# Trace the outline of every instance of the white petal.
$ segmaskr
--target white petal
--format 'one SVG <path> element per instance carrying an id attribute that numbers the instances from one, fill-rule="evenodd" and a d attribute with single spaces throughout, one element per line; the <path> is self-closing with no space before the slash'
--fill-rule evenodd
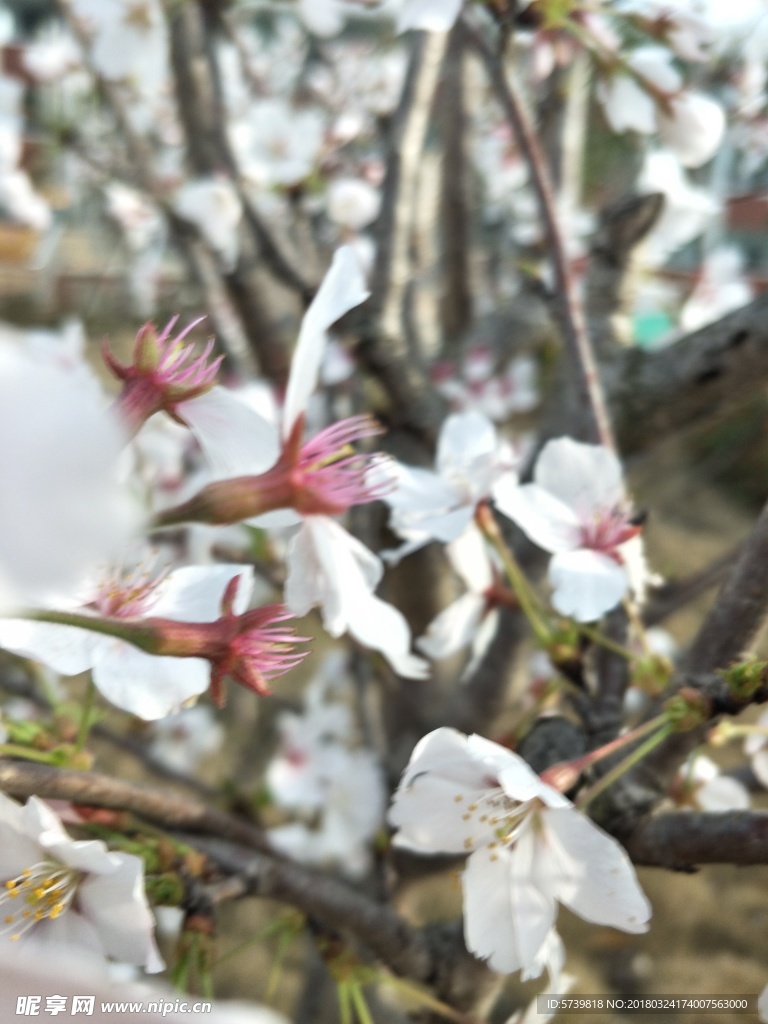
<path id="1" fill-rule="evenodd" d="M 545 967 L 545 959 L 542 950 L 550 935 L 556 919 L 557 909 L 555 895 L 550 889 L 538 887 L 535 872 L 539 856 L 540 838 L 533 820 L 528 820 L 524 823 L 516 842 L 507 855 L 509 859 L 512 906 L 516 924 L 518 949 L 521 960 L 522 973 L 521 981 L 538 976 Z"/>
<path id="2" fill-rule="evenodd" d="M 499 511 L 515 522 L 535 544 L 550 552 L 564 552 L 572 550 L 579 545 L 581 533 L 579 519 L 571 508 L 537 484 L 518 485 L 504 477 L 494 488 L 493 497 Z"/>
<path id="3" fill-rule="evenodd" d="M 562 903 L 586 920 L 632 932 L 647 931 L 651 908 L 640 886 L 633 866 L 621 845 L 577 810 L 569 809 L 547 809 L 541 814 L 546 830 L 546 841 L 541 843 L 536 865 L 537 884 L 550 889 Z"/>
<path id="4" fill-rule="evenodd" d="M 700 93 L 685 91 L 671 99 L 671 117 L 659 114 L 659 127 L 662 137 L 677 156 L 683 166 L 694 168 L 705 164 L 712 158 L 722 142 L 725 128 L 725 115 L 721 106 L 712 99 Z"/>
<path id="5" fill-rule="evenodd" d="M 111 703 L 146 720 L 161 718 L 179 709 L 183 703 L 205 692 L 210 684 L 210 667 L 207 661 L 197 658 L 155 657 L 119 640 L 110 640 L 109 644 L 99 649 L 93 671 L 94 682 L 100 691 Z"/>
<path id="6" fill-rule="evenodd" d="M 596 93 L 612 132 L 622 133 L 628 130 L 633 130 L 643 134 L 652 134 L 656 128 L 656 113 L 654 101 L 646 90 L 626 74 L 617 72 L 609 81 L 599 82 Z"/>
<path id="7" fill-rule="evenodd" d="M 453 567 L 471 591 L 481 595 L 493 582 L 492 565 L 484 537 L 478 527 L 472 522 L 461 535 L 447 546 L 446 553 Z"/>
<path id="8" fill-rule="evenodd" d="M 701 810 L 708 812 L 722 812 L 734 810 L 747 810 L 750 806 L 750 800 L 749 793 L 745 786 L 735 779 L 725 776 L 718 776 L 700 787 L 696 794 L 696 801 Z"/>
<path id="9" fill-rule="evenodd" d="M 752 756 L 751 763 L 752 770 L 759 781 L 764 788 L 768 789 L 768 749 L 761 749 Z"/>
<path id="10" fill-rule="evenodd" d="M 534 472 L 534 482 L 575 511 L 580 518 L 597 509 L 612 508 L 624 498 L 623 474 L 620 462 L 612 451 L 602 446 L 585 444 L 564 437 L 547 442 L 537 460 Z"/>
<path id="11" fill-rule="evenodd" d="M 224 478 L 262 473 L 274 465 L 279 453 L 279 436 L 277 428 L 234 393 L 223 387 L 215 387 L 199 397 L 178 405 L 177 412 L 193 431 L 215 477 Z"/>
<path id="12" fill-rule="evenodd" d="M 523 963 L 518 945 L 518 929 L 510 889 L 510 857 L 506 848 L 495 851 L 484 848 L 476 851 L 469 857 L 462 879 L 464 902 L 464 933 L 467 949 L 476 956 L 487 960 L 490 968 L 501 973 L 511 973 L 521 968 Z"/>
<path id="13" fill-rule="evenodd" d="M 425 634 L 416 641 L 416 647 L 432 660 L 438 660 L 456 653 L 471 643 L 483 617 L 486 603 L 482 595 L 467 593 L 453 603 L 436 617 L 429 625 Z"/>
<path id="14" fill-rule="evenodd" d="M 41 662 L 62 675 L 76 675 L 87 670 L 92 665 L 94 647 L 98 642 L 96 635 L 85 630 L 62 625 L 11 619 L 0 620 L 0 647 Z"/>
<path id="15" fill-rule="evenodd" d="M 401 33 L 410 29 L 417 29 L 436 32 L 448 31 L 457 19 L 463 0 L 404 0 L 397 21 L 397 32 Z"/>
<path id="16" fill-rule="evenodd" d="M 488 418 L 477 412 L 469 411 L 451 415 L 444 422 L 439 435 L 436 458 L 436 466 L 439 473 L 444 474 L 457 467 L 465 467 L 471 465 L 475 460 L 495 453 L 497 446 L 496 430 L 493 424 Z"/>
<path id="17" fill-rule="evenodd" d="M 311 304 L 305 313 L 293 357 L 283 412 L 283 437 L 287 437 L 298 417 L 306 408 L 310 396 L 316 388 L 329 328 L 347 312 L 364 301 L 369 295 L 358 258 L 351 246 L 344 246 L 336 251 L 332 264 Z"/>
<path id="18" fill-rule="evenodd" d="M 113 854 L 114 868 L 110 874 L 89 875 L 78 888 L 78 902 L 83 914 L 94 924 L 106 954 L 119 961 L 145 966 L 150 973 L 162 970 L 164 966 L 158 955 L 153 939 L 154 921 L 144 891 L 144 868 L 141 859 L 132 855 L 118 852 Z"/>
<path id="19" fill-rule="evenodd" d="M 549 577 L 553 589 L 552 604 L 561 614 L 572 617 L 581 622 L 597 621 L 604 614 L 617 606 L 628 590 L 628 581 L 625 568 L 603 553 L 582 549 L 558 553 L 550 560 Z"/>
<path id="20" fill-rule="evenodd" d="M 152 615 L 187 622 L 212 622 L 221 617 L 221 603 L 225 590 L 233 578 L 240 577 L 233 607 L 234 614 L 242 614 L 247 608 L 254 582 L 254 570 L 252 566 L 229 565 L 187 566 L 175 570 L 162 580 L 156 591 L 157 599 L 150 610 Z"/>

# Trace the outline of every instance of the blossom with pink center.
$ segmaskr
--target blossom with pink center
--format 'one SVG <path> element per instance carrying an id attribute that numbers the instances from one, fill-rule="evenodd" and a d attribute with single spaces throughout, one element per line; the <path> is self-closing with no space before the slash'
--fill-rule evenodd
<path id="1" fill-rule="evenodd" d="M 259 694 L 268 692 L 267 681 L 289 670 L 304 656 L 291 646 L 300 639 L 282 625 L 289 614 L 278 604 L 246 611 L 255 579 L 252 567 L 232 565 L 181 568 L 153 580 L 136 573 L 121 582 L 114 577 L 71 612 L 50 613 L 58 621 L 0 620 L 0 646 L 39 661 L 63 675 L 76 675 L 91 668 L 95 685 L 111 703 L 149 721 L 166 716 L 211 688 L 212 699 L 221 704 L 223 679 L 228 675 Z"/>
<path id="2" fill-rule="evenodd" d="M 210 339 L 201 353 L 196 353 L 192 344 L 182 344 L 191 331 L 206 318 L 201 317 L 191 323 L 174 338 L 173 331 L 178 319 L 175 315 L 159 335 L 153 323 L 146 323 L 138 332 L 134 347 L 132 364 L 121 364 L 104 344 L 103 356 L 112 373 L 124 383 L 117 401 L 117 410 L 131 433 L 135 433 L 148 418 L 162 410 L 179 420 L 178 406 L 209 391 L 213 386 L 223 355 L 209 361 L 216 341 Z"/>
<path id="3" fill-rule="evenodd" d="M 494 499 L 499 510 L 518 524 L 533 542 L 553 554 L 549 569 L 549 578 L 554 590 L 551 602 L 558 611 L 583 622 L 595 621 L 618 604 L 631 588 L 641 598 L 646 578 L 639 537 L 640 528 L 633 522 L 623 486 L 621 465 L 614 453 L 604 447 L 582 444 L 567 437 L 547 442 L 538 458 L 534 472 L 534 483 L 517 487 L 502 479 L 494 488 Z"/>

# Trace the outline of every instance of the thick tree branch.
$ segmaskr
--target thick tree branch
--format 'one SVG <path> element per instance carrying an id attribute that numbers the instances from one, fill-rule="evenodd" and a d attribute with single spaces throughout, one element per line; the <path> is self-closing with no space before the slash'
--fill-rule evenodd
<path id="1" fill-rule="evenodd" d="M 262 831 L 250 824 L 224 812 L 209 808 L 200 803 L 133 783 L 95 773 L 74 771 L 18 761 L 0 760 L 0 790 L 16 797 L 36 796 L 70 801 L 74 803 L 126 810 L 168 829 L 182 829 L 222 836 L 255 850 L 270 850 L 269 842 Z"/>
<path id="2" fill-rule="evenodd" d="M 754 644 L 768 616 L 768 503 L 763 510 L 734 567 L 718 595 L 715 604 L 701 626 L 686 660 L 687 670 L 694 672 L 704 672 L 726 667 L 732 661 L 738 658 Z"/>
<path id="3" fill-rule="evenodd" d="M 768 864 L 768 811 L 734 811 L 721 813 L 669 813 L 657 815 L 642 822 L 634 831 L 627 844 L 627 850 L 634 863 L 680 870 L 707 863 L 726 863 L 742 865 Z"/>
<path id="4" fill-rule="evenodd" d="M 648 352 L 635 348 L 616 353 L 610 361 L 603 364 L 603 377 L 621 451 L 625 454 L 643 452 L 660 440 L 699 422 L 711 422 L 717 416 L 742 405 L 755 395 L 763 393 L 768 375 L 768 293 L 743 308 L 681 339 L 660 352 Z"/>

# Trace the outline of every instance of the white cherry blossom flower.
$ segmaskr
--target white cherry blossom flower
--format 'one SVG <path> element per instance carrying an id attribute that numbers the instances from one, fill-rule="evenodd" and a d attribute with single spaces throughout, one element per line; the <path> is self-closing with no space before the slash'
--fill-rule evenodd
<path id="1" fill-rule="evenodd" d="M 764 788 L 768 789 L 768 735 L 761 735 L 758 731 L 749 735 L 745 741 L 744 748 L 744 753 L 750 758 L 752 771 Z M 768 730 L 768 710 L 760 716 L 755 724 L 759 729 Z"/>
<path id="2" fill-rule="evenodd" d="M 738 780 L 722 774 L 718 765 L 708 757 L 700 753 L 694 753 L 684 764 L 673 781 L 670 790 L 670 797 L 677 807 L 683 810 L 692 810 L 716 813 L 735 810 L 747 810 L 750 806 L 749 792 Z"/>
<path id="3" fill-rule="evenodd" d="M 185 773 L 194 773 L 203 759 L 221 749 L 224 743 L 225 731 L 211 707 L 202 704 L 182 709 L 174 714 L 153 722 L 150 728 L 150 751 L 155 757 L 174 770 Z"/>
<path id="4" fill-rule="evenodd" d="M 494 498 L 500 511 L 516 522 L 532 541 L 553 554 L 549 568 L 549 577 L 553 590 L 552 602 L 557 611 L 583 622 L 594 621 L 616 606 L 632 587 L 637 594 L 643 591 L 646 577 L 638 536 L 639 528 L 632 524 L 619 461 L 609 449 L 561 438 L 547 443 L 538 458 L 534 471 L 534 483 L 516 487 L 502 481 L 495 487 Z"/>
<path id="5" fill-rule="evenodd" d="M 0 793 L 0 882 L 4 883 L 0 895 L 0 943 L 5 942 L 2 961 L 8 963 L 14 948 L 52 952 L 65 947 L 83 948 L 85 953 L 142 966 L 151 973 L 164 969 L 153 940 L 154 921 L 144 893 L 142 859 L 126 853 L 109 851 L 101 841 L 72 841 L 51 809 L 34 795 L 24 807 Z"/>
<path id="6" fill-rule="evenodd" d="M 339 178 L 329 184 L 327 198 L 327 210 L 329 218 L 341 227 L 355 231 L 359 231 L 369 225 L 378 215 L 380 200 L 379 192 L 364 180 L 353 178 Z"/>
<path id="7" fill-rule="evenodd" d="M 753 288 L 744 272 L 744 262 L 741 252 L 735 246 L 719 246 L 705 257 L 698 282 L 686 301 L 680 315 L 680 327 L 687 332 L 692 332 L 747 304 L 754 296 Z"/>
<path id="8" fill-rule="evenodd" d="M 64 675 L 76 675 L 91 668 L 95 684 L 106 699 L 117 706 L 147 720 L 162 718 L 206 691 L 211 683 L 210 665 L 203 657 L 176 657 L 151 655 L 123 640 L 72 626 L 16 619 L 2 619 L 0 623 L 0 646 L 37 660 Z M 222 598 L 229 584 L 239 576 L 236 604 L 238 613 L 246 610 L 254 575 L 251 566 L 185 566 L 155 579 L 139 568 L 132 576 L 115 576 L 91 589 L 83 603 L 83 610 L 118 618 L 135 619 L 150 615 L 180 622 L 215 622 L 221 614 Z"/>
<path id="9" fill-rule="evenodd" d="M 446 553 L 453 567 L 467 587 L 467 591 L 437 616 L 429 625 L 425 634 L 416 641 L 416 648 L 434 660 L 449 657 L 467 646 L 471 647 L 472 655 L 462 675 L 463 679 L 470 675 L 496 632 L 499 602 L 493 590 L 497 579 L 496 571 L 481 531 L 471 523 L 460 537 L 446 546 Z"/>
<path id="10" fill-rule="evenodd" d="M 463 0 L 402 0 L 402 5 L 398 14 L 397 23 L 397 32 L 400 33 L 411 29 L 415 29 L 438 32 L 447 31 L 452 27 L 459 15 Z"/>
<path id="11" fill-rule="evenodd" d="M 704 94 L 687 89 L 671 99 L 669 116 L 659 111 L 658 126 L 662 139 L 676 155 L 685 168 L 700 167 L 712 158 L 722 142 L 725 128 L 725 113 L 717 102 Z"/>
<path id="12" fill-rule="evenodd" d="M 0 480 L 4 481 L 0 515 L 0 609 L 41 599 L 49 591 L 71 587 L 100 561 L 114 556 L 127 541 L 138 518 L 129 495 L 117 481 L 117 469 L 124 442 L 123 433 L 88 376 L 59 365 L 43 365 L 35 358 L 0 342 Z"/>
<path id="13" fill-rule="evenodd" d="M 435 471 L 406 465 L 392 461 L 384 465 L 378 471 L 392 482 L 393 488 L 382 496 L 391 509 L 390 527 L 407 542 L 401 548 L 387 554 L 388 559 L 394 561 L 435 539 L 447 543 L 458 538 L 472 520 L 478 503 L 488 497 L 497 481 L 503 477 L 510 488 L 516 486 L 517 476 L 512 470 L 517 461 L 509 447 L 498 440 L 494 424 L 480 413 L 470 411 L 449 416 L 442 426 L 437 447 Z"/>
<path id="14" fill-rule="evenodd" d="M 226 268 L 231 270 L 236 263 L 239 247 L 238 231 L 243 213 L 242 205 L 233 184 L 225 178 L 210 177 L 188 181 L 177 192 L 174 201 L 174 208 L 183 219 L 195 225 L 214 251 L 219 254 Z"/>
<path id="15" fill-rule="evenodd" d="M 562 794 L 542 781 L 518 755 L 477 735 L 468 736 L 444 727 L 427 735 L 417 744 L 394 799 L 388 819 L 398 830 L 394 843 L 417 852 L 469 854 L 462 880 L 464 903 L 464 929 L 467 948 L 500 974 L 522 970 L 522 980 L 539 975 L 553 955 L 553 934 L 559 902 L 586 920 L 632 932 L 645 932 L 651 911 L 627 855 L 618 843 L 582 814 Z"/>
<path id="16" fill-rule="evenodd" d="M 411 639 L 409 626 L 403 614 L 373 593 L 383 574 L 383 567 L 379 559 L 335 521 L 325 516 L 307 516 L 301 528 L 290 543 L 287 555 L 288 574 L 285 586 L 285 603 L 299 618 L 315 606 L 320 606 L 325 629 L 335 638 L 347 632 L 360 643 L 383 654 L 398 674 L 411 678 L 424 678 L 428 672 L 428 663 L 410 652 Z"/>

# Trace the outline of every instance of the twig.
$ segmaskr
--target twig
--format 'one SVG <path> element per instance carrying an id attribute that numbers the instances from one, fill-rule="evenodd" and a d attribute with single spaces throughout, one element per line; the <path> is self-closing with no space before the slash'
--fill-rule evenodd
<path id="1" fill-rule="evenodd" d="M 466 115 L 464 89 L 465 70 L 464 53 L 464 28 L 458 21 L 451 32 L 445 57 L 439 95 L 439 107 L 443 152 L 441 169 L 440 224 L 442 256 L 442 280 L 440 314 L 443 334 L 449 343 L 462 335 L 470 325 L 472 314 L 469 255 L 471 246 L 467 196 L 467 164 L 466 141 L 468 123 Z"/>
<path id="2" fill-rule="evenodd" d="M 36 796 L 70 801 L 74 803 L 126 810 L 168 829 L 182 829 L 222 836 L 256 850 L 267 851 L 271 849 L 267 838 L 261 830 L 229 814 L 183 798 L 101 774 L 66 770 L 35 764 L 4 760 L 0 760 L 0 790 L 17 797 Z"/>
<path id="3" fill-rule="evenodd" d="M 409 281 L 409 249 L 416 178 L 441 59 L 446 44 L 444 34 L 414 32 L 410 57 L 402 92 L 390 129 L 381 210 L 375 226 L 376 260 L 371 282 L 371 297 L 341 322 L 359 335 L 357 356 L 364 367 L 380 382 L 389 402 L 383 417 L 413 433 L 429 447 L 434 445 L 444 405 L 431 385 L 424 367 L 411 351 L 404 337 L 401 320 L 404 299 Z"/>
<path id="4" fill-rule="evenodd" d="M 213 901 L 217 903 L 247 895 L 283 900 L 333 927 L 348 929 L 370 948 L 372 952 L 396 973 L 423 982 L 428 982 L 434 969 L 428 943 L 423 934 L 414 930 L 388 906 L 378 904 L 336 879 L 316 873 L 298 865 L 266 856 L 254 856 L 218 840 L 204 840 L 195 844 L 232 876 L 209 889 Z"/>
<path id="5" fill-rule="evenodd" d="M 556 292 L 556 308 L 571 372 L 579 383 L 585 412 L 589 419 L 589 431 L 592 440 L 611 448 L 615 447 L 610 420 L 591 343 L 586 328 L 564 247 L 553 194 L 545 159 L 520 97 L 506 74 L 498 56 L 477 30 L 464 18 L 468 41 L 483 63 L 492 86 L 510 123 L 531 176 L 531 182 L 538 204 L 549 255 L 553 267 Z"/>
<path id="6" fill-rule="evenodd" d="M 709 565 L 685 578 L 671 581 L 655 591 L 643 614 L 643 623 L 647 626 L 654 626 L 661 622 L 693 600 L 720 583 L 723 578 L 739 557 L 742 547 L 740 543 L 712 561 Z"/>
<path id="7" fill-rule="evenodd" d="M 630 679 L 630 666 L 627 658 L 604 647 L 598 646 L 595 651 L 595 663 L 597 678 L 597 692 L 595 696 L 593 713 L 589 725 L 591 746 L 595 748 L 606 744 L 617 736 L 622 725 L 624 696 Z M 623 608 L 620 607 L 606 617 L 602 631 L 607 638 L 623 646 L 626 645 L 628 634 L 628 617 Z"/>

